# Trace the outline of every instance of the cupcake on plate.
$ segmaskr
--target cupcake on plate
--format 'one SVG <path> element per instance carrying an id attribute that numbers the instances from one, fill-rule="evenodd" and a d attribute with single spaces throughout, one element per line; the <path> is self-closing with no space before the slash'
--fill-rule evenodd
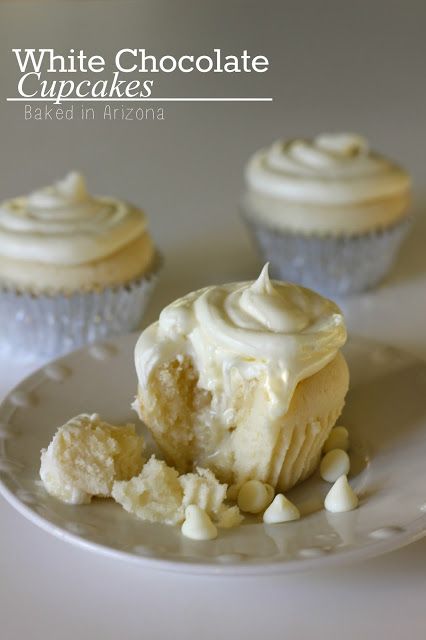
<path id="1" fill-rule="evenodd" d="M 168 461 L 182 473 L 198 466 L 211 469 L 220 481 L 239 485 L 249 479 L 258 479 L 284 491 L 310 475 L 317 465 L 323 445 L 342 410 L 349 380 L 348 368 L 340 350 L 346 339 L 345 323 L 339 308 L 331 301 L 310 290 L 293 284 L 269 280 L 267 264 L 256 281 L 226 284 L 202 289 L 177 300 L 162 311 L 159 320 L 143 331 L 136 346 L 135 361 L 139 385 L 134 407 L 153 435 Z"/>
<path id="2" fill-rule="evenodd" d="M 256 152 L 248 162 L 245 172 L 246 189 L 242 201 L 242 212 L 262 258 L 270 261 L 272 275 L 308 286 L 330 295 L 346 294 L 365 290 L 379 283 L 393 263 L 409 225 L 408 213 L 411 183 L 410 177 L 401 167 L 370 149 L 366 139 L 350 134 L 323 134 L 311 140 L 299 139 L 275 142 L 272 146 Z"/>
<path id="3" fill-rule="evenodd" d="M 89 194 L 82 176 L 74 171 L 53 186 L 42 189 L 27 196 L 6 201 L 0 204 L 0 340 L 2 345 L 28 354 L 52 356 L 111 335 L 136 329 L 140 324 L 145 307 L 156 280 L 159 258 L 148 230 L 146 216 L 140 209 L 112 197 L 96 197 Z"/>

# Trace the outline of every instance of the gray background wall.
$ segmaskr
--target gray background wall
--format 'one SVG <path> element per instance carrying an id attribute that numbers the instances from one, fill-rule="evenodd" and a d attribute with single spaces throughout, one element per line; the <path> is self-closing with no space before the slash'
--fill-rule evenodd
<path id="1" fill-rule="evenodd" d="M 309 135 L 326 130 L 353 130 L 367 135 L 376 147 L 398 159 L 413 172 L 416 182 L 416 207 L 420 208 L 425 170 L 426 84 L 424 77 L 426 4 L 420 1 L 357 1 L 328 0 L 260 2 L 238 0 L 206 2 L 152 0 L 137 2 L 9 2 L 0 5 L 1 94 L 0 111 L 1 140 L 0 165 L 1 195 L 7 197 L 49 183 L 74 167 L 86 172 L 90 188 L 96 193 L 114 193 L 142 205 L 148 213 L 153 234 L 168 258 L 162 285 L 152 309 L 153 316 L 164 302 L 185 291 L 218 280 L 253 276 L 258 266 L 236 212 L 244 161 L 253 150 L 279 136 Z M 119 121 L 24 122 L 22 104 L 5 103 L 5 96 L 14 94 L 18 73 L 12 47 L 83 48 L 110 58 L 121 47 L 145 47 L 158 55 L 209 52 L 217 46 L 230 53 L 247 48 L 252 53 L 265 53 L 272 66 L 266 74 L 173 74 L 156 79 L 155 95 L 270 95 L 275 97 L 273 104 L 165 104 L 166 121 L 123 122 Z M 401 278 L 425 267 L 420 256 L 424 235 L 420 224 L 410 243 L 400 262 Z"/>

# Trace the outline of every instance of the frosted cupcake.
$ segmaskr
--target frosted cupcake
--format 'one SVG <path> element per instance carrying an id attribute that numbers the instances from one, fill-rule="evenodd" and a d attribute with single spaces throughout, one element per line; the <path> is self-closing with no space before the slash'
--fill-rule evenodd
<path id="1" fill-rule="evenodd" d="M 312 140 L 296 139 L 285 142 L 279 141 L 255 153 L 249 161 L 245 170 L 246 188 L 242 204 L 242 211 L 262 258 L 271 261 L 271 271 L 275 276 L 300 283 L 331 295 L 361 291 L 374 286 L 383 278 L 392 265 L 408 227 L 408 211 L 411 182 L 407 173 L 395 163 L 370 150 L 367 141 L 359 136 L 350 134 L 328 134 L 319 136 Z"/>
<path id="2" fill-rule="evenodd" d="M 191 293 L 164 308 L 159 319 L 141 334 L 135 349 L 135 360 L 139 386 L 134 406 L 151 431 L 167 460 L 181 472 L 186 472 L 197 466 L 211 469 L 222 482 L 240 484 L 249 479 L 258 479 L 284 491 L 310 475 L 317 465 L 322 447 L 343 408 L 349 377 L 347 366 L 340 350 L 346 339 L 345 323 L 339 308 L 332 302 L 312 291 L 292 284 L 270 280 L 266 265 L 257 281 L 228 284 L 210 287 Z"/>
<path id="3" fill-rule="evenodd" d="M 125 332 L 138 327 L 155 281 L 158 257 L 149 232 L 145 215 L 140 209 L 114 198 L 91 196 L 87 191 L 83 177 L 77 173 L 71 173 L 63 180 L 28 196 L 5 201 L 0 206 L 0 295 L 2 312 L 0 316 L 0 338 L 4 346 L 32 354 L 52 356 L 113 334 Z"/>

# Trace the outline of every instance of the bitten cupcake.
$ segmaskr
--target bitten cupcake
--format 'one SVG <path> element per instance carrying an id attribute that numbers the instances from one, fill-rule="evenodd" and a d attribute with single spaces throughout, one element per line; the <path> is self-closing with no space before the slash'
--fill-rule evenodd
<path id="1" fill-rule="evenodd" d="M 408 213 L 411 183 L 409 175 L 398 165 L 370 149 L 367 141 L 360 136 L 349 134 L 323 134 L 311 140 L 299 139 L 278 142 L 254 154 L 247 164 L 245 172 L 246 188 L 242 203 L 242 212 L 262 259 L 270 261 L 272 275 L 308 286 L 330 295 L 346 294 L 365 290 L 379 283 L 393 263 L 409 225 Z"/>
<path id="2" fill-rule="evenodd" d="M 70 172 L 62 181 L 26 196 L 6 201 L 0 205 L 0 295 L 2 312 L 0 316 L 0 339 L 3 345 L 31 354 L 52 356 L 113 334 L 129 331 L 138 327 L 155 281 L 159 258 L 148 230 L 145 214 L 138 208 L 112 197 L 96 197 L 89 194 L 82 175 Z"/>
<path id="3" fill-rule="evenodd" d="M 317 465 L 323 445 L 342 410 L 349 380 L 348 368 L 340 349 L 346 341 L 345 323 L 339 308 L 331 301 L 310 290 L 288 283 L 269 280 L 267 264 L 257 280 L 209 287 L 189 294 L 162 310 L 159 319 L 141 334 L 135 349 L 135 360 L 139 386 L 134 408 L 147 425 L 168 461 L 182 473 L 198 466 L 211 469 L 220 481 L 240 485 L 248 479 L 257 479 L 284 491 L 310 475 Z"/>

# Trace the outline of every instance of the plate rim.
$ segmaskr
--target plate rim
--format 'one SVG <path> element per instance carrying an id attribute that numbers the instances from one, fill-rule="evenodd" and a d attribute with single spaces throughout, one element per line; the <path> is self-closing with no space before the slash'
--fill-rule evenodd
<path id="1" fill-rule="evenodd" d="M 157 555 L 141 555 L 118 549 L 99 542 L 94 542 L 54 524 L 36 512 L 13 492 L 5 483 L 0 473 L 0 493 L 9 505 L 27 520 L 53 536 L 76 547 L 107 557 L 135 564 L 148 569 L 185 574 L 235 577 L 253 575 L 267 575 L 303 572 L 323 568 L 332 568 L 338 565 L 345 565 L 364 560 L 391 552 L 417 541 L 426 536 L 426 512 L 422 512 L 401 530 L 390 537 L 351 549 L 323 554 L 317 557 L 286 559 L 257 560 L 253 562 L 206 562 L 202 560 L 182 559 Z M 95 345 L 114 345 L 121 342 L 126 344 L 136 340 L 141 332 L 134 332 L 88 345 L 46 362 L 21 380 L 5 395 L 0 405 L 0 414 L 14 393 L 23 390 L 35 379 L 39 377 L 46 367 L 55 364 L 63 364 L 71 357 L 75 357 L 86 352 Z M 425 360 L 399 348 L 380 341 L 352 334 L 347 344 L 354 342 L 365 346 L 372 345 L 393 350 L 425 365 Z"/>

